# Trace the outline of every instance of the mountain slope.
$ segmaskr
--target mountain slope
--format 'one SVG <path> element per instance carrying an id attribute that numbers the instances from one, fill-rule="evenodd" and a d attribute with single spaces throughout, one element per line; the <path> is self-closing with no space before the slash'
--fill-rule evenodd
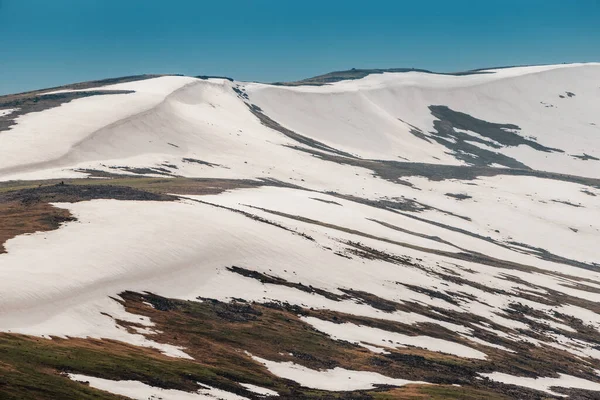
<path id="1" fill-rule="evenodd" d="M 600 390 L 600 304 L 600 259 L 596 244 L 600 233 L 600 120 L 598 116 L 600 67 L 597 63 L 499 69 L 458 76 L 416 72 L 385 72 L 319 86 L 285 86 L 174 76 L 136 78 L 0 98 L 0 212 L 3 216 L 0 274 L 0 368 L 9 372 L 0 381 L 0 392 L 7 397 L 108 396 L 194 398 L 259 398 L 277 393 L 283 398 L 485 398 L 594 398 Z M 37 383 L 29 386 L 21 381 L 24 371 Z M 68 380 L 89 380 L 91 388 Z M 36 336 L 55 337 L 41 345 Z"/>

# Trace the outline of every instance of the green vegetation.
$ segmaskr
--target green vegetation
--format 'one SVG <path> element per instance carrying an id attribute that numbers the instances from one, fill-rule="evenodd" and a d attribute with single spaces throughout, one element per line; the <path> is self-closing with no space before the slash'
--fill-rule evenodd
<path id="1" fill-rule="evenodd" d="M 399 399 L 422 398 L 438 399 L 453 398 L 477 398 L 504 399 L 501 394 L 471 386 L 458 375 L 454 381 L 466 383 L 464 387 L 411 385 L 401 388 L 383 387 L 375 390 L 350 392 L 327 392 L 303 388 L 294 382 L 275 377 L 245 352 L 276 361 L 292 361 L 315 369 L 339 366 L 350 369 L 372 371 L 391 376 L 412 373 L 417 378 L 432 378 L 440 367 L 455 365 L 457 373 L 465 373 L 458 359 L 447 360 L 436 353 L 418 351 L 422 356 L 407 357 L 408 349 L 392 358 L 376 355 L 361 347 L 349 343 L 335 341 L 311 328 L 297 317 L 298 310 L 291 306 L 279 304 L 252 304 L 241 301 L 226 303 L 208 299 L 198 302 L 173 300 L 154 295 L 126 292 L 121 295 L 128 312 L 149 316 L 156 325 L 157 334 L 147 335 L 152 340 L 184 347 L 194 360 L 170 358 L 154 350 L 110 340 L 53 338 L 52 340 L 5 333 L 0 335 L 0 399 L 117 399 L 121 397 L 102 392 L 80 383 L 69 380 L 64 373 L 76 373 L 113 380 L 137 380 L 156 387 L 192 391 L 199 390 L 198 382 L 252 398 L 258 398 L 238 383 L 250 383 L 277 391 L 283 399 Z M 135 324 L 117 321 L 130 330 Z"/>

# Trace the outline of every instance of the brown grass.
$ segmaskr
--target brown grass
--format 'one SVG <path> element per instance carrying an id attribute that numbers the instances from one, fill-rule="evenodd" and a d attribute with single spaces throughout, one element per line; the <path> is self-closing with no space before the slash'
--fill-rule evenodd
<path id="1" fill-rule="evenodd" d="M 52 206 L 49 202 L 75 202 L 98 199 L 140 200 L 161 201 L 177 200 L 177 197 L 166 195 L 170 193 L 201 195 L 217 194 L 227 190 L 254 187 L 272 183 L 244 180 L 168 178 L 150 178 L 114 177 L 110 179 L 79 179 L 63 181 L 58 180 L 38 181 L 17 181 L 0 183 L 0 253 L 7 252 L 3 245 L 8 240 L 22 234 L 58 229 L 61 223 L 74 220 L 69 211 Z"/>
<path id="2" fill-rule="evenodd" d="M 5 203 L 0 203 L 0 219 L 3 221 L 0 225 L 0 253 L 6 252 L 4 245 L 6 241 L 18 235 L 40 231 L 48 231 L 58 229 L 61 223 L 74 220 L 74 219 L 68 210 L 60 209 L 49 204 L 40 202 L 39 203 L 29 204 L 17 201 Z"/>
<path id="3" fill-rule="evenodd" d="M 289 305 L 262 304 L 239 301 L 226 303 L 204 298 L 202 302 L 170 299 L 154 295 L 125 292 L 120 295 L 127 311 L 150 317 L 159 333 L 146 336 L 153 341 L 181 346 L 194 360 L 177 359 L 165 356 L 155 350 L 110 340 L 54 338 L 50 340 L 0 332 L 0 397 L 9 399 L 100 398 L 112 399 L 116 397 L 70 380 L 59 373 L 70 372 L 116 380 L 137 380 L 153 386 L 191 391 L 198 390 L 197 381 L 251 398 L 256 398 L 237 383 L 244 382 L 276 390 L 282 400 L 336 400 L 451 399 L 539 399 L 539 393 L 524 388 L 512 387 L 474 378 L 477 372 L 501 369 L 504 362 L 515 363 L 510 357 L 490 361 L 468 360 L 416 348 L 390 349 L 390 355 L 375 354 L 354 344 L 334 340 L 299 319 L 297 309 Z M 380 387 L 376 389 L 344 393 L 312 390 L 270 374 L 265 367 L 251 358 L 246 352 L 274 361 L 290 361 L 315 369 L 329 369 L 337 366 L 352 370 L 377 372 L 390 377 L 431 382 L 437 385 L 412 385 L 400 388 Z M 118 325 L 129 327 L 135 324 L 117 320 Z"/>

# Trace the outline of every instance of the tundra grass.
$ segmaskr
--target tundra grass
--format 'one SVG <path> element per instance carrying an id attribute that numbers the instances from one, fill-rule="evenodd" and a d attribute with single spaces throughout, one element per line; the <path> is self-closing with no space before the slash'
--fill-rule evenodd
<path id="1" fill-rule="evenodd" d="M 149 339 L 184 347 L 193 360 L 173 358 L 164 355 L 153 349 L 138 347 L 117 341 L 74 338 L 40 338 L 7 333 L 0 334 L 0 398 L 13 399 L 116 399 L 120 397 L 96 390 L 84 384 L 69 380 L 65 373 L 76 373 L 113 380 L 135 380 L 157 387 L 195 392 L 202 383 L 254 399 L 258 397 L 238 384 L 249 383 L 277 391 L 282 399 L 391 399 L 428 398 L 432 399 L 455 398 L 477 398 L 504 399 L 501 393 L 468 386 L 457 388 L 448 385 L 434 386 L 413 385 L 409 388 L 382 387 L 377 389 L 351 392 L 329 392 L 304 388 L 294 382 L 279 378 L 269 373 L 263 365 L 253 360 L 247 352 L 273 361 L 291 361 L 315 369 L 331 368 L 339 366 L 349 369 L 371 371 L 393 376 L 406 369 L 399 360 L 381 364 L 382 357 L 350 343 L 333 340 L 300 320 L 292 308 L 239 302 L 225 303 L 208 299 L 200 301 L 179 301 L 154 295 L 126 292 L 121 295 L 126 309 L 137 314 L 150 316 L 155 324 L 156 334 L 148 335 Z M 117 321 L 128 330 L 135 325 Z M 425 373 L 421 367 L 415 365 L 409 368 Z"/>

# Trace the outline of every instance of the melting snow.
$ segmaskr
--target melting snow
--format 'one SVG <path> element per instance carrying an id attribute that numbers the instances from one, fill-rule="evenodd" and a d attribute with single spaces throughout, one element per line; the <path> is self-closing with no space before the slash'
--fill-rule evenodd
<path id="1" fill-rule="evenodd" d="M 529 388 L 545 392 L 556 396 L 567 397 L 567 396 L 549 390 L 553 387 L 574 388 L 595 391 L 600 391 L 600 383 L 594 382 L 564 374 L 559 374 L 558 378 L 543 377 L 537 378 L 520 377 L 498 372 L 486 374 L 479 374 L 494 381 L 495 381 Z"/>
<path id="2" fill-rule="evenodd" d="M 300 134 L 363 157 L 454 165 L 463 165 L 438 143 L 427 143 L 410 132 L 410 123 L 428 133 L 434 126 L 429 104 L 443 104 L 487 121 L 520 125 L 523 135 L 536 136 L 543 145 L 564 149 L 566 153 L 545 153 L 523 146 L 498 150 L 536 169 L 599 178 L 599 162 L 574 159 L 569 155 L 600 147 L 597 125 L 596 92 L 589 91 L 589 81 L 597 79 L 600 64 L 512 68 L 462 77 L 415 73 L 371 75 L 363 79 L 322 86 L 283 87 L 181 77 L 165 77 L 102 87 L 136 92 L 128 95 L 95 96 L 72 101 L 55 108 L 20 116 L 10 130 L 0 133 L 0 176 L 1 180 L 82 177 L 81 168 L 115 173 L 115 166 L 146 168 L 170 164 L 175 174 L 189 177 L 246 179 L 269 178 L 302 186 L 306 190 L 265 187 L 204 196 L 201 200 L 255 214 L 313 238 L 315 242 L 232 212 L 188 200 L 173 203 L 98 201 L 56 205 L 70 210 L 79 221 L 65 224 L 59 230 L 15 237 L 5 244 L 8 253 L 0 255 L 0 330 L 28 334 L 107 338 L 155 348 L 172 356 L 188 357 L 184 349 L 151 341 L 141 334 L 152 334 L 153 322 L 127 312 L 112 298 L 123 290 L 152 291 L 167 296 L 193 300 L 198 296 L 227 300 L 243 292 L 245 300 L 277 301 L 409 324 L 434 322 L 479 344 L 510 350 L 469 336 L 473 329 L 412 312 L 386 312 L 352 299 L 337 301 L 288 287 L 266 284 L 228 272 L 224 267 L 238 265 L 339 294 L 339 287 L 361 290 L 395 302 L 414 301 L 421 306 L 475 314 L 509 329 L 508 334 L 484 325 L 478 326 L 504 338 L 554 346 L 577 355 L 600 358 L 600 352 L 587 343 L 552 334 L 547 342 L 526 336 L 529 324 L 512 319 L 503 311 L 516 301 L 551 316 L 554 311 L 576 317 L 600 330 L 600 316 L 591 310 L 569 304 L 551 306 L 518 296 L 523 290 L 543 297 L 553 291 L 596 303 L 598 294 L 577 285 L 600 288 L 600 273 L 541 258 L 521 244 L 539 247 L 575 261 L 592 263 L 598 260 L 599 203 L 585 185 L 524 176 L 481 176 L 474 180 L 432 181 L 425 177 L 405 176 L 413 187 L 381 179 L 365 168 L 327 161 L 289 146 L 304 146 L 261 124 L 231 88 L 238 84 L 269 117 Z M 306 320 L 334 337 L 352 341 L 379 353 L 393 347 L 412 345 L 465 357 L 484 358 L 485 354 L 466 346 L 423 336 L 413 337 L 356 325 L 331 326 L 326 321 Z M 291 364 L 270 364 L 305 381 L 325 382 L 328 376 L 366 386 L 392 379 L 376 374 L 346 370 L 314 371 Z M 501 269 L 424 252 L 417 248 L 453 253 L 466 250 L 537 268 L 544 273 Z M 350 255 L 347 241 L 357 241 L 380 251 L 422 260 L 423 269 Z M 372 207 L 367 202 L 393 199 L 415 200 L 432 208 L 415 212 Z M 578 96 L 556 109 L 539 109 L 539 101 L 563 92 L 566 81 Z M 410 284 L 454 298 L 455 302 L 408 289 L 400 284 Z M 134 335 L 115 323 L 117 318 L 142 325 Z M 573 328 L 550 318 L 542 320 L 551 327 L 572 333 Z M 250 206 L 301 216 L 304 222 L 274 215 Z M 478 285 L 460 284 L 439 277 L 443 272 Z M 448 198 L 445 193 L 465 193 L 472 197 L 466 202 Z M 362 198 L 367 204 L 340 199 L 330 192 Z M 184 157 L 207 161 L 221 166 L 184 162 Z M 336 201 L 340 206 L 311 200 L 311 196 Z M 388 228 L 373 220 L 385 221 L 406 231 Z M 330 227 L 307 223 L 306 219 L 318 220 Z M 579 208 L 554 202 L 568 200 Z M 498 291 L 480 290 L 479 284 Z M 0 110 L 2 117 L 14 110 Z M 573 381 L 562 377 L 562 385 Z"/>
<path id="3" fill-rule="evenodd" d="M 14 112 L 20 110 L 18 109 L 0 109 L 0 117 L 8 116 L 9 115 Z"/>
<path id="4" fill-rule="evenodd" d="M 413 346 L 466 358 L 485 359 L 487 355 L 479 351 L 461 344 L 427 336 L 410 336 L 402 334 L 350 323 L 343 323 L 339 324 L 312 317 L 302 317 L 302 320 L 310 324 L 316 329 L 325 333 L 338 340 L 343 340 L 363 345 L 363 343 L 374 345 L 380 347 L 399 348 L 409 346 Z"/>
<path id="5" fill-rule="evenodd" d="M 427 384 L 426 382 L 412 381 L 387 377 L 377 373 L 364 371 L 352 371 L 337 367 L 333 369 L 320 371 L 307 368 L 291 362 L 284 362 L 280 363 L 267 360 L 257 357 L 252 358 L 265 365 L 269 371 L 277 376 L 295 381 L 301 385 L 309 388 L 333 391 L 348 391 L 372 389 L 379 385 L 403 386 L 409 384 Z"/>
<path id="6" fill-rule="evenodd" d="M 75 381 L 84 382 L 88 382 L 92 387 L 112 393 L 128 397 L 137 400 L 159 399 L 166 400 L 199 400 L 203 399 L 210 400 L 248 400 L 247 398 L 228 392 L 205 385 L 206 389 L 201 389 L 194 393 L 171 389 L 165 389 L 154 387 L 138 381 L 132 381 L 126 380 L 122 381 L 118 381 L 99 378 L 78 374 L 69 374 L 69 378 Z"/>
<path id="7" fill-rule="evenodd" d="M 247 383 L 240 383 L 240 385 L 244 387 L 250 391 L 264 396 L 279 396 L 279 395 L 276 391 L 251 384 Z"/>

